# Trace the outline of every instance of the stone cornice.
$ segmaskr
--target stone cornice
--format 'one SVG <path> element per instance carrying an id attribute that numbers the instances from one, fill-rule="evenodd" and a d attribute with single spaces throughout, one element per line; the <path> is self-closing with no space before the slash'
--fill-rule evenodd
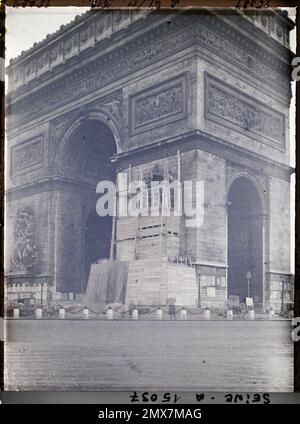
<path id="1" fill-rule="evenodd" d="M 201 261 L 201 259 L 196 259 L 198 260 L 192 261 L 192 265 L 195 266 L 215 267 L 218 268 L 228 268 L 228 264 L 227 264 L 223 262 L 217 263 L 218 262 L 213 262 Z"/>
<path id="2" fill-rule="evenodd" d="M 291 19 L 282 17 L 279 12 L 274 10 L 258 11 L 256 19 L 249 19 L 251 14 L 255 16 L 255 11 L 251 11 L 237 10 L 237 9 L 228 11 L 228 8 L 225 12 L 221 12 L 224 20 L 227 24 L 238 30 L 242 30 L 247 37 L 250 35 L 255 42 L 263 48 L 266 48 L 269 52 L 273 52 L 276 56 L 276 50 L 279 54 L 278 56 L 280 60 L 287 55 L 287 52 L 290 52 L 289 47 L 289 43 L 282 40 L 282 42 L 275 38 L 273 33 L 276 32 L 276 25 L 275 21 L 273 31 L 270 30 L 269 25 L 265 29 L 262 25 L 258 26 L 255 21 L 261 20 L 262 16 L 268 17 L 275 20 L 278 24 L 281 20 L 285 27 L 286 33 L 285 35 L 288 36 L 290 31 L 295 25 Z M 212 10 L 214 14 L 219 15 L 220 12 Z M 240 23 L 242 17 L 246 17 L 242 21 L 242 26 Z M 236 19 L 231 19 L 231 16 L 235 16 Z"/>
<path id="3" fill-rule="evenodd" d="M 76 16 L 72 21 L 65 25 L 63 25 L 55 32 L 46 36 L 47 37 L 39 42 L 35 42 L 32 47 L 25 51 L 22 51 L 20 55 L 10 60 L 10 64 L 7 68 L 8 72 L 17 65 L 24 64 L 28 58 L 40 53 L 44 48 L 48 48 L 51 44 L 56 43 L 61 39 L 65 38 L 67 33 L 70 35 L 81 28 L 86 25 L 88 21 L 95 21 L 95 16 L 101 17 L 105 14 L 118 13 L 118 11 L 111 11 L 103 9 L 92 10 Z M 277 16 L 286 27 L 287 31 L 290 31 L 296 25 L 288 16 L 286 12 L 272 10 L 264 11 L 260 11 L 233 9 L 223 9 L 225 10 L 204 8 L 204 13 L 211 12 L 216 15 L 225 14 L 231 15 L 235 14 L 246 18 L 252 22 L 249 24 L 253 28 L 253 24 L 258 28 L 255 24 L 256 19 L 255 16 L 258 18 L 264 15 Z M 141 14 L 141 11 L 132 9 L 127 11 L 129 15 L 136 14 L 142 15 Z M 185 13 L 185 11 L 174 10 L 172 14 Z M 144 10 L 142 12 L 144 14 L 153 13 L 152 9 L 148 11 Z M 190 10 L 186 13 L 196 13 Z M 270 32 L 264 31 L 262 31 L 270 34 Z"/>
<path id="4" fill-rule="evenodd" d="M 22 56 L 14 60 L 6 69 L 8 75 L 12 74 L 19 82 L 12 84 L 14 88 L 10 90 L 11 82 L 9 82 L 9 88 L 8 92 L 18 96 L 33 90 L 36 87 L 40 88 L 43 82 L 55 78 L 57 73 L 60 77 L 62 73 L 62 68 L 66 68 L 67 63 L 70 69 L 75 62 L 79 64 L 84 60 L 88 59 L 91 55 L 91 48 L 93 51 L 93 57 L 99 51 L 102 53 L 114 49 L 114 46 L 120 38 L 129 38 L 141 29 L 145 30 L 145 17 L 139 13 L 133 18 L 133 12 L 129 13 L 130 19 L 126 20 L 124 26 L 121 18 L 119 29 L 112 21 L 111 12 L 107 11 L 101 11 L 101 13 L 93 13 L 89 12 L 79 17 L 79 24 L 74 25 L 74 21 L 60 29 L 57 36 L 53 35 L 49 36 L 50 41 L 44 40 L 37 44 L 37 48 L 32 48 L 27 52 L 23 52 Z M 79 38 L 83 31 L 87 31 L 85 42 L 82 42 Z M 153 17 L 147 18 L 147 26 L 153 24 Z M 39 61 L 47 62 L 39 69 Z M 56 53 L 57 59 L 51 58 L 53 52 Z M 161 20 L 156 18 L 155 21 L 159 24 Z M 124 31 L 126 31 L 126 36 L 124 37 Z M 29 75 L 26 76 L 27 70 Z"/>
<path id="5" fill-rule="evenodd" d="M 190 132 L 141 147 L 130 150 L 126 152 L 115 155 L 112 160 L 117 166 L 117 170 L 120 171 L 129 167 L 129 165 L 135 166 L 150 160 L 156 160 L 160 158 L 177 154 L 178 148 L 182 152 L 189 151 L 195 149 L 200 149 L 209 153 L 222 157 L 226 160 L 246 167 L 260 173 L 289 181 L 290 175 L 294 172 L 293 168 L 257 154 L 239 147 L 202 131 L 195 130 Z M 7 189 L 5 195 L 8 202 L 40 193 L 60 190 L 80 193 L 85 189 L 89 189 L 93 186 L 85 182 L 76 181 L 60 176 L 44 177 L 37 181 L 16 187 Z"/>
<path id="6" fill-rule="evenodd" d="M 200 149 L 207 152 L 221 157 L 234 163 L 238 163 L 250 168 L 266 174 L 267 175 L 274 176 L 289 181 L 291 174 L 295 171 L 292 167 L 262 156 L 254 152 L 235 145 L 231 143 L 200 130 L 195 130 L 184 134 L 166 139 L 141 147 L 132 149 L 126 152 L 117 154 L 113 157 L 113 161 L 117 164 L 117 168 L 121 170 L 126 168 L 130 165 L 137 165 L 145 161 L 155 160 L 167 156 L 176 155 L 179 148 L 182 152 L 194 149 Z"/>
<path id="7" fill-rule="evenodd" d="M 172 25 L 161 24 L 159 28 L 149 25 L 155 23 L 154 15 L 147 18 L 147 22 L 136 21 L 131 31 L 127 29 L 123 36 L 130 34 L 129 38 L 120 39 L 120 33 L 113 34 L 108 44 L 106 39 L 97 46 L 90 46 L 93 50 L 92 56 L 90 48 L 75 56 L 70 59 L 70 67 L 63 63 L 52 69 L 46 81 L 46 74 L 31 82 L 20 91 L 8 95 L 8 113 L 13 112 L 17 117 L 18 123 L 25 122 L 73 99 L 132 73 L 146 64 L 149 64 L 175 53 L 177 51 L 191 45 L 199 45 L 213 50 L 218 54 L 224 55 L 238 66 L 248 67 L 254 76 L 263 80 L 285 96 L 289 89 L 289 64 L 290 52 L 284 47 L 277 44 L 277 48 L 282 52 L 282 60 L 265 50 L 252 39 L 236 31 L 220 18 L 207 13 L 200 22 L 197 16 L 180 15 L 172 18 Z M 114 49 L 105 53 L 104 43 L 111 46 L 115 36 Z M 270 44 L 274 41 L 265 34 L 261 34 Z M 36 84 L 44 80 L 45 85 L 42 89 Z M 136 38 L 134 34 L 139 30 L 145 32 Z M 245 19 L 241 24 L 246 26 L 250 23 Z M 166 16 L 165 20 L 171 18 Z"/>
<path id="8" fill-rule="evenodd" d="M 155 59 L 155 42 L 148 41 L 155 39 L 158 43 L 162 34 L 166 32 L 166 27 L 159 34 L 151 25 L 158 26 L 161 22 L 156 19 L 152 20 L 149 16 L 147 29 L 151 28 L 151 35 L 146 33 L 139 37 L 134 36 L 140 31 L 145 31 L 145 23 L 135 22 L 133 27 L 124 38 L 124 33 L 118 33 L 94 48 L 92 56 L 90 50 L 81 53 L 80 57 L 76 56 L 70 59 L 67 68 L 64 63 L 39 79 L 43 86 L 36 85 L 36 81 L 29 82 L 27 87 L 11 93 L 7 96 L 8 114 L 13 113 L 18 115 L 18 122 L 25 122 L 35 116 L 41 115 L 44 110 L 48 111 L 59 104 L 75 99 L 77 95 L 87 94 L 116 80 L 131 73 L 131 69 L 137 70 L 143 68 L 146 57 L 150 55 L 151 64 Z M 165 46 L 160 44 L 161 50 L 166 50 Z M 28 106 L 26 111 L 24 114 L 24 106 Z"/>
<path id="9" fill-rule="evenodd" d="M 38 193 L 48 192 L 53 191 L 67 191 L 75 193 L 82 193 L 82 190 L 91 189 L 91 186 L 94 190 L 94 186 L 86 182 L 75 181 L 61 176 L 52 176 L 43 178 L 34 182 L 7 189 L 5 193 L 6 201 L 10 201 L 17 200 L 23 197 L 29 197 Z"/>

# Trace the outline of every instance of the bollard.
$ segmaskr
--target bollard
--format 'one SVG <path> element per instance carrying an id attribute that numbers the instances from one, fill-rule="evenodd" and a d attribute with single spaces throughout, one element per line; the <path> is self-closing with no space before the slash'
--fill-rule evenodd
<path id="1" fill-rule="evenodd" d="M 13 311 L 13 318 L 18 319 L 19 317 L 19 309 L 18 308 L 14 308 Z"/>
<path id="2" fill-rule="evenodd" d="M 204 320 L 210 320 L 210 309 L 208 308 L 207 307 L 204 311 Z"/>
<path id="3" fill-rule="evenodd" d="M 112 309 L 109 307 L 106 312 L 106 316 L 108 320 L 113 320 L 114 316 L 114 312 L 113 309 Z"/>
<path id="4" fill-rule="evenodd" d="M 185 310 L 184 307 L 181 311 L 180 309 L 180 319 L 185 320 L 186 320 L 187 316 L 187 310 Z"/>
<path id="5" fill-rule="evenodd" d="M 36 318 L 37 319 L 42 319 L 42 310 L 41 308 L 37 308 L 35 312 Z"/>
<path id="6" fill-rule="evenodd" d="M 269 320 L 272 320 L 274 317 L 275 312 L 273 308 L 271 308 L 268 313 L 268 316 Z"/>
<path id="7" fill-rule="evenodd" d="M 84 308 L 83 311 L 83 319 L 89 319 L 89 310 L 86 308 Z"/>
<path id="8" fill-rule="evenodd" d="M 132 319 L 134 320 L 138 320 L 138 309 L 134 308 L 132 311 Z"/>
<path id="9" fill-rule="evenodd" d="M 232 309 L 228 309 L 226 314 L 227 318 L 227 320 L 233 320 L 233 311 Z"/>
<path id="10" fill-rule="evenodd" d="M 60 308 L 59 311 L 59 319 L 65 319 L 65 309 L 64 308 Z"/>
<path id="11" fill-rule="evenodd" d="M 254 310 L 252 309 L 251 308 L 248 312 L 248 316 L 249 320 L 254 320 L 255 316 Z"/>
<path id="12" fill-rule="evenodd" d="M 162 311 L 159 307 L 156 312 L 156 319 L 158 320 L 162 320 Z"/>

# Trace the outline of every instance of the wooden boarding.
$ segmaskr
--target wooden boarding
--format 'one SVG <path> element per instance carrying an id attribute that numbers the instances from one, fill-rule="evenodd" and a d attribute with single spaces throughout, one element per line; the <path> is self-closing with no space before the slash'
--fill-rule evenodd
<path id="1" fill-rule="evenodd" d="M 124 261 L 109 261 L 92 265 L 88 282 L 86 293 L 84 299 L 84 305 L 94 311 L 98 312 L 103 309 L 103 305 L 110 303 L 123 303 L 125 299 L 125 294 L 127 281 L 128 267 L 128 262 Z"/>
<path id="2" fill-rule="evenodd" d="M 195 269 L 182 264 L 173 264 L 166 258 L 153 258 L 141 260 L 130 261 L 129 265 L 126 298 L 126 303 L 132 302 L 137 304 L 160 305 L 167 305 L 167 298 L 174 297 L 176 300 L 176 305 L 183 306 L 196 306 L 198 301 L 198 290 Z"/>

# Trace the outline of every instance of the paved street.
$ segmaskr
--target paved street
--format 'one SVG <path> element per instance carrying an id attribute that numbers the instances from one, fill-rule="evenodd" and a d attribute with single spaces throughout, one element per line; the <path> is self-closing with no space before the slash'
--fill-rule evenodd
<path id="1" fill-rule="evenodd" d="M 154 389 L 186 389 L 220 391 L 292 391 L 293 377 L 293 348 L 290 333 L 291 327 L 289 322 L 234 321 L 229 322 L 223 321 L 119 321 L 45 320 L 39 321 L 31 320 L 7 321 L 6 368 L 5 372 L 6 390 L 38 390 L 77 390 Z"/>

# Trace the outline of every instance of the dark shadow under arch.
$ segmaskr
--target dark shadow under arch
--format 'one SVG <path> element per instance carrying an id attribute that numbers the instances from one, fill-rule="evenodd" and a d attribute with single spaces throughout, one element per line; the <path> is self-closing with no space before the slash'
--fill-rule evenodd
<path id="1" fill-rule="evenodd" d="M 60 173 L 69 182 L 63 197 L 63 207 L 65 207 L 62 238 L 60 253 L 61 275 L 63 280 L 61 291 L 85 292 L 85 290 L 91 265 L 99 260 L 109 258 L 112 233 L 112 217 L 99 217 L 96 212 L 96 206 L 99 196 L 96 192 L 96 185 L 103 180 L 107 180 L 115 182 L 116 178 L 115 168 L 110 159 L 117 153 L 116 141 L 111 129 L 101 121 L 94 119 L 85 119 L 78 124 L 65 141 L 59 160 L 60 164 Z M 69 193 L 72 183 L 76 194 L 71 196 Z"/>
<path id="2" fill-rule="evenodd" d="M 248 284 L 246 276 L 249 270 L 251 274 L 251 278 L 249 288 L 250 295 L 254 300 L 255 303 L 263 303 L 263 211 L 261 199 L 257 188 L 253 182 L 246 177 L 241 176 L 234 180 L 230 187 L 228 194 L 228 296 L 232 295 L 239 296 L 242 302 L 248 295 Z"/>

